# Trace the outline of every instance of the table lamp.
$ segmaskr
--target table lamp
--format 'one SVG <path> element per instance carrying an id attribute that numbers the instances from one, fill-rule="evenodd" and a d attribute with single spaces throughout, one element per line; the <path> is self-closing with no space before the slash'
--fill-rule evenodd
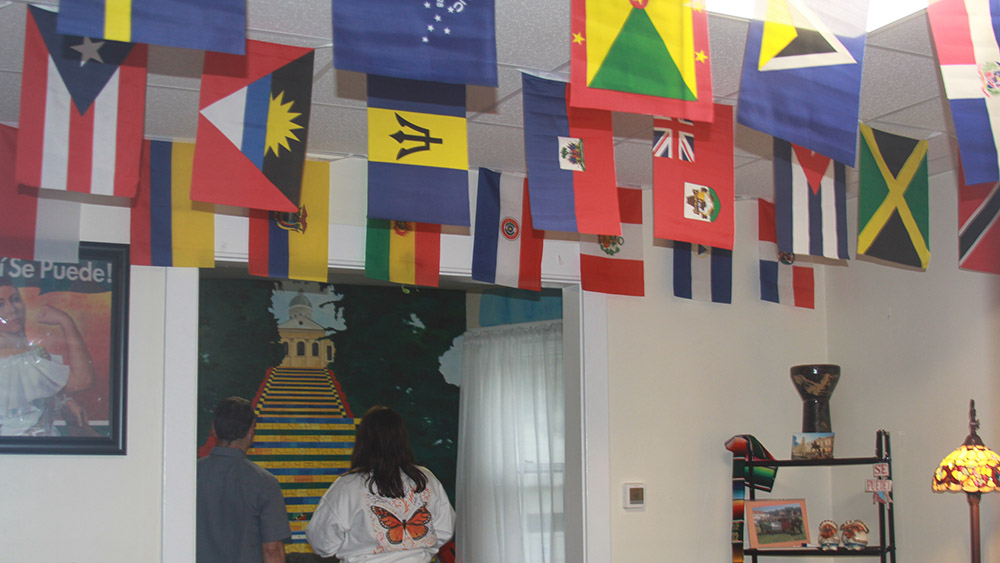
<path id="1" fill-rule="evenodd" d="M 970 400 L 970 433 L 962 445 L 943 459 L 934 474 L 932 488 L 936 492 L 966 492 L 970 510 L 972 563 L 981 563 L 980 547 L 979 505 L 981 494 L 995 491 L 1000 481 L 1000 456 L 985 446 L 977 433 L 979 422 L 976 418 L 975 402 Z"/>

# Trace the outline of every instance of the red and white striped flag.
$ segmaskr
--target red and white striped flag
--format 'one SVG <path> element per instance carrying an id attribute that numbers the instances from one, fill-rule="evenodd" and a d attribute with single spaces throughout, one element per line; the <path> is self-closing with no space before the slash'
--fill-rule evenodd
<path id="1" fill-rule="evenodd" d="M 644 267 L 642 251 L 643 240 L 642 215 L 642 190 L 618 187 L 619 208 L 623 234 L 604 236 L 582 235 L 580 244 L 581 274 L 581 283 L 584 290 L 604 293 L 637 296 L 644 296 Z"/>

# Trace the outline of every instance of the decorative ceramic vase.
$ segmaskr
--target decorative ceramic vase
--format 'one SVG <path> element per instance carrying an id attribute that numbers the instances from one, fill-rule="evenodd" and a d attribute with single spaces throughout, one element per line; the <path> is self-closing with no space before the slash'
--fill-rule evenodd
<path id="1" fill-rule="evenodd" d="M 840 366 L 828 364 L 810 364 L 790 367 L 791 378 L 803 402 L 803 416 L 802 433 L 832 432 L 829 402 L 830 397 L 839 380 L 840 374 Z"/>
<path id="2" fill-rule="evenodd" d="M 838 526 L 833 520 L 823 520 L 819 525 L 819 545 L 821 550 L 837 550 L 840 544 L 840 538 Z"/>
<path id="3" fill-rule="evenodd" d="M 861 520 L 849 520 L 840 525 L 842 540 L 846 549 L 853 550 L 860 550 L 868 545 L 868 532 L 870 531 L 867 525 Z"/>

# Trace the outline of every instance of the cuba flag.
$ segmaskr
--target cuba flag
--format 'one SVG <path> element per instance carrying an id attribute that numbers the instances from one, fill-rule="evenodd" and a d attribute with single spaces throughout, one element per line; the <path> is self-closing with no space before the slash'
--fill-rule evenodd
<path id="1" fill-rule="evenodd" d="M 310 112 L 314 51 L 310 49 L 249 40 L 245 56 L 216 53 L 206 54 L 202 79 L 191 198 L 195 200 L 234 206 L 294 213 L 298 211 Z"/>
<path id="2" fill-rule="evenodd" d="M 472 279 L 504 286 L 537 291 L 541 291 L 541 263 L 544 233 L 534 229 L 531 220 L 527 181 L 523 176 L 479 168 L 477 206 L 474 239 L 472 271 Z"/>

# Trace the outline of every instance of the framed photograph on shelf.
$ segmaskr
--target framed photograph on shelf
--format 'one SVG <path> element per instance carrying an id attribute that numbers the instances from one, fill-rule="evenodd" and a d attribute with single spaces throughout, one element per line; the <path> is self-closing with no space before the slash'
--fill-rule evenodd
<path id="1" fill-rule="evenodd" d="M 128 245 L 83 242 L 80 246 L 79 260 L 73 264 L 0 257 L 0 453 L 47 454 L 125 455 L 126 379 L 129 270 Z"/>
<path id="2" fill-rule="evenodd" d="M 751 548 L 798 547 L 809 543 L 809 528 L 805 499 L 775 499 L 773 500 L 747 500 L 745 505 L 749 544 Z"/>
<path id="3" fill-rule="evenodd" d="M 791 454 L 791 459 L 812 459 L 816 460 L 833 458 L 834 437 L 834 433 L 798 433 L 793 435 Z"/>

